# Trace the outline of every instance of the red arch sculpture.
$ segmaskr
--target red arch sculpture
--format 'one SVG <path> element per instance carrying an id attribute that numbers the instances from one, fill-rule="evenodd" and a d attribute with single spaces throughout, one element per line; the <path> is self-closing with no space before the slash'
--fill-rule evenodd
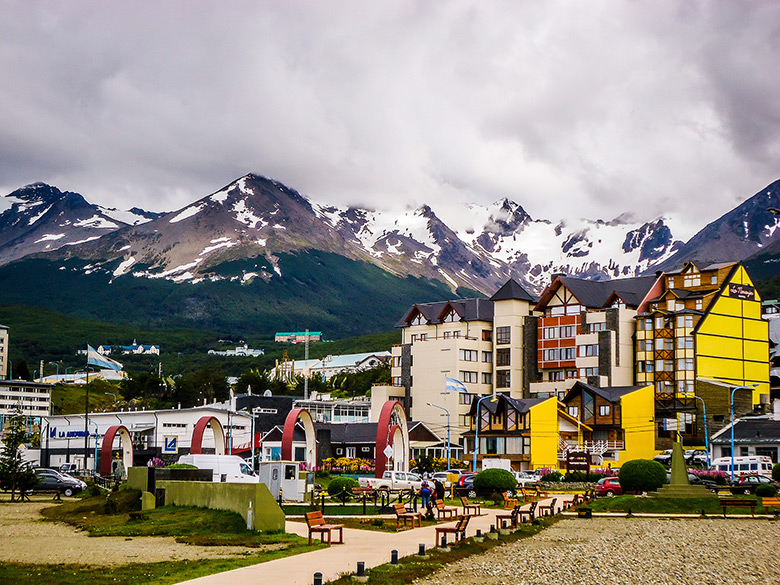
<path id="1" fill-rule="evenodd" d="M 281 458 L 285 461 L 293 461 L 293 438 L 296 425 L 299 419 L 303 423 L 306 440 L 306 461 L 307 469 L 314 470 L 317 464 L 316 441 L 316 430 L 314 425 L 314 421 L 310 413 L 305 409 L 293 409 L 287 415 L 284 426 L 281 450 Z"/>
<path id="2" fill-rule="evenodd" d="M 112 471 L 112 458 L 114 437 L 118 434 L 122 440 L 123 459 L 122 459 L 125 470 L 133 466 L 133 451 L 132 440 L 126 427 L 122 425 L 116 425 L 110 427 L 106 432 L 103 437 L 101 448 L 101 456 L 100 471 L 101 475 L 105 477 L 111 475 Z"/>
<path id="3" fill-rule="evenodd" d="M 225 437 L 223 428 L 219 420 L 212 416 L 204 416 L 199 419 L 196 424 L 193 432 L 190 450 L 190 454 L 202 454 L 202 441 L 204 432 L 207 426 L 211 426 L 214 434 L 215 446 L 215 454 L 220 455 L 225 455 Z"/>
<path id="4" fill-rule="evenodd" d="M 375 465 L 375 477 L 381 478 L 387 467 L 387 457 L 384 452 L 389 444 L 395 451 L 399 452 L 400 456 L 394 456 L 394 469 L 402 471 L 408 471 L 408 458 L 409 448 L 408 429 L 405 411 L 400 401 L 387 401 L 382 408 L 377 427 Z M 395 444 L 399 438 L 401 445 Z"/>

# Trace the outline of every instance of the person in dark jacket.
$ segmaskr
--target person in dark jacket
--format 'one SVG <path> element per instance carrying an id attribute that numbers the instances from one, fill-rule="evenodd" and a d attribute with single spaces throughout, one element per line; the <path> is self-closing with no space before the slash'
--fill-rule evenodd
<path id="1" fill-rule="evenodd" d="M 434 487 L 435 499 L 439 500 L 443 500 L 445 495 L 445 488 L 442 482 L 437 479 L 434 479 Z"/>

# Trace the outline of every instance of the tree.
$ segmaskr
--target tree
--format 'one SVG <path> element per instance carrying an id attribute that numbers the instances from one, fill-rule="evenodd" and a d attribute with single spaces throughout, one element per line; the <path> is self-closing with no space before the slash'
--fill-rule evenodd
<path id="1" fill-rule="evenodd" d="M 498 468 L 489 468 L 480 472 L 474 477 L 473 484 L 474 489 L 478 492 L 484 494 L 500 493 L 515 489 L 517 483 L 512 473 L 504 469 Z"/>
<path id="2" fill-rule="evenodd" d="M 15 362 L 16 370 L 14 377 L 19 380 L 25 380 L 30 381 L 32 380 L 32 376 L 28 366 L 25 360 L 19 360 Z"/>
<path id="3" fill-rule="evenodd" d="M 202 403 L 204 399 L 208 403 L 227 400 L 229 396 L 229 390 L 225 374 L 221 371 L 215 371 L 206 367 L 195 372 L 184 375 L 177 379 L 174 391 L 175 397 L 184 407 L 190 407 Z"/>
<path id="4" fill-rule="evenodd" d="M 21 452 L 21 446 L 27 441 L 26 418 L 18 411 L 11 418 L 3 438 L 3 449 L 0 455 L 0 482 L 5 490 L 11 490 L 11 501 L 15 500 L 17 491 L 20 499 L 24 498 L 23 494 L 37 483 L 37 477 L 30 462 L 24 461 Z"/>
<path id="5" fill-rule="evenodd" d="M 156 398 L 163 398 L 166 387 L 161 379 L 155 374 L 148 372 L 141 372 L 121 381 L 120 386 L 122 396 L 127 400 L 131 400 L 137 398 L 147 399 Z"/>
<path id="6" fill-rule="evenodd" d="M 322 393 L 328 392 L 332 388 L 320 373 L 315 373 L 309 378 L 308 388 L 309 393 L 315 392 Z M 296 375 L 295 391 L 297 395 L 303 395 L 304 391 L 305 377 L 302 375 Z"/>

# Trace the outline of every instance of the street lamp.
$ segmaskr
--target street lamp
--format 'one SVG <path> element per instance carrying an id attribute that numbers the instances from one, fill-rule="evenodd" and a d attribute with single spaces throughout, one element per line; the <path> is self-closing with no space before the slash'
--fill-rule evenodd
<path id="1" fill-rule="evenodd" d="M 49 364 L 54 365 L 55 365 L 57 369 L 56 374 L 58 384 L 59 382 L 59 363 L 57 362 L 48 362 Z"/>
<path id="2" fill-rule="evenodd" d="M 734 395 L 737 390 L 742 390 L 760 386 L 757 383 L 740 386 L 735 386 L 718 381 L 702 379 L 698 379 L 696 380 L 724 387 L 731 389 L 730 398 L 730 433 L 731 455 L 731 481 L 734 482 L 735 453 L 734 423 L 735 413 Z"/>
<path id="3" fill-rule="evenodd" d="M 449 469 L 450 465 L 451 457 L 450 429 L 450 414 L 449 410 L 442 406 L 441 406 L 427 402 L 426 404 L 431 407 L 437 408 L 442 410 L 446 413 L 447 421 L 447 460 L 446 469 Z"/>
<path id="4" fill-rule="evenodd" d="M 705 445 L 706 455 L 706 462 L 708 469 L 710 466 L 710 451 L 707 426 L 706 405 L 702 398 L 694 394 L 688 394 L 684 393 L 681 395 L 688 397 L 696 399 L 701 401 L 702 405 L 704 424 Z"/>
<path id="5" fill-rule="evenodd" d="M 493 394 L 484 396 L 478 399 L 476 409 L 475 439 L 474 449 L 473 456 L 472 471 L 476 473 L 477 457 L 479 446 L 478 437 L 480 418 L 480 413 L 479 409 L 482 401 L 489 398 L 493 401 L 497 401 L 497 396 Z"/>

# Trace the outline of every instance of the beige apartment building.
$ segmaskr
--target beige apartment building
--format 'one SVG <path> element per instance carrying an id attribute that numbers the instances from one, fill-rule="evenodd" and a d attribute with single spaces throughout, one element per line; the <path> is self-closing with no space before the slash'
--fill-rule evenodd
<path id="1" fill-rule="evenodd" d="M 0 325 L 0 380 L 8 378 L 8 329 L 6 326 Z"/>

